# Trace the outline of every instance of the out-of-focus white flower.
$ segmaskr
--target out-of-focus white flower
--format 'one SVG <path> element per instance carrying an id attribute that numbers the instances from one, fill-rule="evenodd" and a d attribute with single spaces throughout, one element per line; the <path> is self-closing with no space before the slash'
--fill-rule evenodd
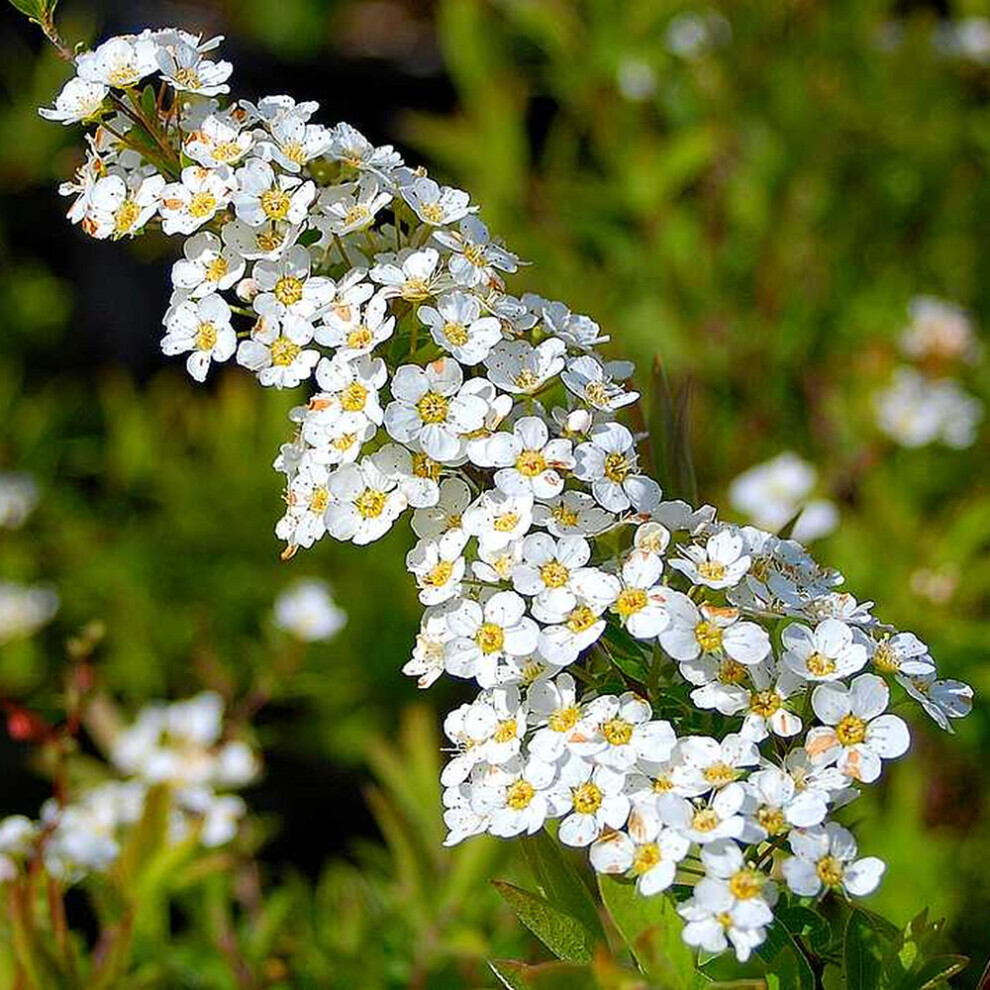
<path id="1" fill-rule="evenodd" d="M 953 304 L 931 296 L 921 296 L 912 299 L 908 307 L 910 323 L 899 338 L 899 347 L 905 357 L 914 361 L 934 360 L 947 362 L 960 361 L 975 363 L 979 358 L 982 350 L 971 319 L 966 311 Z"/>
<path id="2" fill-rule="evenodd" d="M 39 585 L 28 586 L 12 582 L 0 582 L 0 645 L 21 638 L 29 637 L 51 620 L 58 610 L 59 600 L 57 593 L 51 588 Z"/>
<path id="3" fill-rule="evenodd" d="M 316 579 L 302 579 L 294 583 L 280 593 L 274 604 L 274 623 L 280 629 L 305 642 L 324 641 L 331 638 L 347 623 L 346 613 L 334 602 L 327 582 Z"/>
<path id="4" fill-rule="evenodd" d="M 728 44 L 733 36 L 729 22 L 720 14 L 710 11 L 701 13 L 689 12 L 678 15 L 669 22 L 665 34 L 665 41 L 667 49 L 670 53 L 688 59 L 695 59 L 713 48 Z"/>
<path id="5" fill-rule="evenodd" d="M 626 99 L 632 102 L 642 102 L 651 98 L 656 90 L 656 74 L 652 66 L 645 60 L 633 57 L 625 57 L 619 63 L 616 70 L 616 80 L 619 91 Z"/>
<path id="6" fill-rule="evenodd" d="M 38 500 L 38 486 L 29 475 L 21 473 L 0 473 L 0 528 L 17 529 L 24 523 L 36 507 Z"/>
<path id="7" fill-rule="evenodd" d="M 895 372 L 892 384 L 874 396 L 877 421 L 879 428 L 902 447 L 915 448 L 938 442 L 954 448 L 964 448 L 972 445 L 976 437 L 976 428 L 983 416 L 983 407 L 980 401 L 969 394 L 953 379 L 930 380 L 914 368 L 900 367 Z"/>
<path id="8" fill-rule="evenodd" d="M 940 25 L 934 36 L 934 45 L 937 51 L 949 56 L 964 59 L 985 66 L 990 60 L 990 19 L 980 16 L 972 16 Z"/>

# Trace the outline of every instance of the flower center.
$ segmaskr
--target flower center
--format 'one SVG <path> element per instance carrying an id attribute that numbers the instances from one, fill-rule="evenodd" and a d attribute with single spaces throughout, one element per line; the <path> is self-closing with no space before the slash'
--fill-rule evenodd
<path id="1" fill-rule="evenodd" d="M 309 500 L 309 508 L 311 512 L 318 513 L 323 513 L 329 505 L 330 497 L 328 489 L 324 487 L 318 487 L 313 490 Z"/>
<path id="2" fill-rule="evenodd" d="M 216 161 L 224 163 L 232 161 L 239 157 L 243 151 L 241 147 L 236 141 L 226 141 L 218 144 L 213 148 L 212 156 Z"/>
<path id="3" fill-rule="evenodd" d="M 437 462 L 433 461 L 424 453 L 417 452 L 412 454 L 412 474 L 417 477 L 422 478 L 430 478 L 434 480 L 439 477 L 441 468 Z"/>
<path id="4" fill-rule="evenodd" d="M 825 656 L 816 650 L 806 659 L 806 668 L 812 675 L 820 677 L 827 676 L 835 671 L 836 665 L 834 660 Z"/>
<path id="5" fill-rule="evenodd" d="M 572 790 L 572 802 L 574 810 L 581 814 L 595 814 L 602 804 L 603 795 L 600 789 L 595 783 L 589 781 Z"/>
<path id="6" fill-rule="evenodd" d="M 873 666 L 882 673 L 896 673 L 899 668 L 897 657 L 888 640 L 882 640 L 876 647 L 872 659 Z"/>
<path id="7" fill-rule="evenodd" d="M 532 370 L 527 368 L 521 370 L 515 377 L 513 381 L 517 388 L 523 391 L 530 391 L 536 388 L 540 385 L 540 377 Z"/>
<path id="8" fill-rule="evenodd" d="M 114 218 L 115 226 L 115 231 L 119 234 L 128 232 L 136 223 L 140 216 L 141 210 L 137 203 L 133 199 L 128 198 L 121 204 L 116 213 Z"/>
<path id="9" fill-rule="evenodd" d="M 367 488 L 354 500 L 354 506 L 363 518 L 376 518 L 383 512 L 387 499 L 386 492 Z"/>
<path id="10" fill-rule="evenodd" d="M 771 836 L 775 836 L 780 834 L 786 830 L 787 826 L 785 818 L 783 813 L 780 809 L 763 806 L 757 812 L 756 817 L 758 822 L 767 832 Z"/>
<path id="11" fill-rule="evenodd" d="M 341 393 L 341 406 L 345 411 L 354 412 L 360 411 L 364 409 L 368 394 L 368 390 L 364 385 L 359 382 L 352 382 L 343 389 Z"/>
<path id="12" fill-rule="evenodd" d="M 763 884 L 763 876 L 756 869 L 743 869 L 734 874 L 730 879 L 728 885 L 729 890 L 736 899 L 743 900 L 752 899 L 760 894 Z"/>
<path id="13" fill-rule="evenodd" d="M 501 743 L 506 743 L 518 737 L 517 724 L 515 719 L 506 719 L 499 722 L 493 734 L 494 742 Z"/>
<path id="14" fill-rule="evenodd" d="M 302 144 L 298 142 L 290 142 L 282 146 L 282 153 L 287 159 L 295 164 L 300 165 L 304 164 L 306 160 L 306 155 L 305 150 Z"/>
<path id="15" fill-rule="evenodd" d="M 852 714 L 849 714 L 842 718 L 835 728 L 836 735 L 843 746 L 850 746 L 862 743 L 865 738 L 867 725 L 864 720 Z"/>
<path id="16" fill-rule="evenodd" d="M 724 684 L 738 684 L 743 683 L 746 679 L 747 675 L 745 666 L 730 658 L 726 658 L 719 662 L 718 675 L 718 680 Z"/>
<path id="17" fill-rule="evenodd" d="M 264 191 L 260 197 L 260 204 L 265 215 L 272 220 L 280 220 L 285 218 L 288 213 L 291 201 L 287 193 L 280 189 L 275 188 Z"/>
<path id="18" fill-rule="evenodd" d="M 205 280 L 212 283 L 217 283 L 228 274 L 229 266 L 227 260 L 221 256 L 219 256 L 207 264 L 204 273 Z"/>
<path id="19" fill-rule="evenodd" d="M 217 204 L 216 198 L 209 191 L 203 191 L 194 195 L 191 199 L 188 208 L 189 214 L 193 217 L 199 219 L 212 215 L 216 208 Z"/>
<path id="20" fill-rule="evenodd" d="M 778 711 L 781 706 L 781 700 L 779 695 L 773 690 L 764 690 L 753 694 L 750 703 L 750 711 L 754 714 L 764 718 L 768 718 Z"/>
<path id="21" fill-rule="evenodd" d="M 588 403 L 599 408 L 607 408 L 609 401 L 609 390 L 602 381 L 591 381 L 585 386 L 584 393 L 584 397 Z"/>
<path id="22" fill-rule="evenodd" d="M 487 259 L 484 245 L 466 244 L 463 250 L 463 253 L 466 259 L 475 267 L 483 267 Z"/>
<path id="23" fill-rule="evenodd" d="M 606 456 L 604 463 L 604 476 L 613 483 L 620 484 L 625 480 L 628 475 L 630 470 L 630 466 L 625 456 L 619 453 L 611 453 Z"/>
<path id="24" fill-rule="evenodd" d="M 425 279 L 418 277 L 411 277 L 406 280 L 401 289 L 401 297 L 409 301 L 418 301 L 427 298 L 431 295 L 429 284 Z M 452 339 L 451 342 L 457 344 Z M 444 330 L 446 334 L 446 326 Z M 465 342 L 467 338 L 465 334 Z"/>
<path id="25" fill-rule="evenodd" d="M 707 782 L 715 786 L 721 786 L 734 781 L 738 778 L 739 772 L 736 768 L 729 765 L 722 761 L 717 761 L 704 769 L 702 775 Z"/>
<path id="26" fill-rule="evenodd" d="M 552 560 L 540 568 L 540 575 L 543 582 L 546 587 L 552 589 L 563 587 L 568 583 L 570 575 L 568 568 L 556 560 Z"/>
<path id="27" fill-rule="evenodd" d="M 520 811 L 528 807 L 536 793 L 535 789 L 532 784 L 525 780 L 521 779 L 512 783 L 508 788 L 506 794 L 506 802 L 508 806 L 514 810 Z"/>
<path id="28" fill-rule="evenodd" d="M 555 732 L 565 732 L 571 729 L 578 721 L 580 714 L 579 709 L 575 706 L 568 706 L 570 707 L 560 708 L 551 713 L 547 722 L 548 726 Z"/>
<path id="29" fill-rule="evenodd" d="M 280 337 L 271 345 L 271 355 L 273 365 L 283 367 L 291 365 L 301 351 L 301 347 L 286 337 Z"/>
<path id="30" fill-rule="evenodd" d="M 552 509 L 551 515 L 561 526 L 571 528 L 576 527 L 579 522 L 579 515 L 577 511 L 569 508 L 565 504 L 560 504 Z"/>
<path id="31" fill-rule="evenodd" d="M 818 860 L 816 867 L 816 873 L 826 887 L 835 887 L 841 884 L 844 874 L 844 868 L 841 862 L 835 857 L 831 855 L 827 855 Z"/>
<path id="32" fill-rule="evenodd" d="M 610 745 L 617 746 L 629 744 L 633 736 L 634 728 L 632 724 L 622 719 L 614 718 L 603 724 L 601 728 L 602 735 L 606 738 Z"/>
<path id="33" fill-rule="evenodd" d="M 426 392 L 418 401 L 416 405 L 419 416 L 424 423 L 433 424 L 444 422 L 448 413 L 449 401 L 446 397 L 434 392 Z"/>
<path id="34" fill-rule="evenodd" d="M 347 346 L 352 349 L 360 350 L 370 347 L 374 341 L 374 337 L 372 331 L 366 325 L 361 325 L 348 333 L 346 340 Z"/>
<path id="35" fill-rule="evenodd" d="M 581 605 L 574 609 L 570 614 L 566 622 L 567 627 L 572 633 L 579 634 L 584 632 L 592 628 L 598 620 L 596 613 L 587 605 Z"/>
<path id="36" fill-rule="evenodd" d="M 469 334 L 466 328 L 461 323 L 455 322 L 448 322 L 444 324 L 442 332 L 447 341 L 454 346 L 462 346 L 468 342 L 469 338 Z"/>
<path id="37" fill-rule="evenodd" d="M 493 525 L 494 530 L 500 532 L 504 533 L 513 531 L 519 523 L 519 515 L 513 512 L 506 512 L 494 518 Z"/>
<path id="38" fill-rule="evenodd" d="M 273 252 L 280 248 L 284 239 L 283 235 L 273 229 L 272 231 L 256 234 L 256 243 L 264 252 Z"/>
<path id="39" fill-rule="evenodd" d="M 184 66 L 176 69 L 173 78 L 178 85 L 193 89 L 201 87 L 202 83 L 199 75 L 194 67 Z"/>
<path id="40" fill-rule="evenodd" d="M 637 846 L 631 867 L 631 872 L 635 875 L 639 876 L 648 872 L 659 864 L 663 858 L 657 843 L 652 842 Z"/>
<path id="41" fill-rule="evenodd" d="M 126 62 L 117 66 L 109 73 L 107 78 L 111 85 L 120 88 L 127 87 L 137 81 L 137 72 L 133 64 Z"/>
<path id="42" fill-rule="evenodd" d="M 692 827 L 697 831 L 704 833 L 714 830 L 719 825 L 719 818 L 716 812 L 710 808 L 703 808 L 696 811 L 692 819 Z"/>
<path id="43" fill-rule="evenodd" d="M 216 328 L 213 322 L 209 321 L 204 321 L 199 324 L 195 337 L 195 345 L 198 350 L 205 351 L 211 351 L 215 346 L 217 342 L 218 336 Z"/>
<path id="44" fill-rule="evenodd" d="M 652 791 L 657 794 L 662 794 L 670 792 L 675 787 L 672 779 L 668 774 L 654 779 L 652 785 Z"/>
<path id="45" fill-rule="evenodd" d="M 303 283 L 300 279 L 293 276 L 283 276 L 276 281 L 274 288 L 274 293 L 277 300 L 285 306 L 290 306 L 300 301 L 303 295 Z"/>
<path id="46" fill-rule="evenodd" d="M 353 227 L 358 226 L 366 222 L 370 217 L 370 212 L 367 206 L 360 204 L 355 204 L 346 211 L 344 218 L 345 225 Z"/>
<path id="47" fill-rule="evenodd" d="M 448 561 L 440 561 L 427 573 L 423 579 L 424 583 L 433 587 L 441 587 L 448 582 L 453 572 L 453 564 Z"/>
<path id="48" fill-rule="evenodd" d="M 648 600 L 646 591 L 640 588 L 626 588 L 619 594 L 614 607 L 616 612 L 625 619 L 646 607 Z"/>
<path id="49" fill-rule="evenodd" d="M 719 561 L 706 560 L 701 562 L 697 568 L 699 575 L 708 580 L 720 581 L 725 578 L 727 571 L 726 565 Z"/>
<path id="50" fill-rule="evenodd" d="M 534 477 L 542 473 L 546 467 L 546 462 L 541 452 L 537 450 L 524 450 L 520 454 L 516 462 L 516 469 L 525 477 Z"/>
<path id="51" fill-rule="evenodd" d="M 481 626 L 476 635 L 476 642 L 483 654 L 490 654 L 498 652 L 502 649 L 504 642 L 504 632 L 503 628 L 493 623 L 486 623 Z"/>
<path id="52" fill-rule="evenodd" d="M 707 620 L 703 620 L 695 626 L 695 637 L 699 645 L 704 652 L 713 652 L 721 648 L 723 640 L 723 634 L 721 629 L 714 623 Z"/>
<path id="53" fill-rule="evenodd" d="M 444 211 L 442 206 L 438 203 L 430 203 L 421 205 L 420 212 L 421 216 L 428 222 L 436 224 L 442 223 L 444 218 Z"/>

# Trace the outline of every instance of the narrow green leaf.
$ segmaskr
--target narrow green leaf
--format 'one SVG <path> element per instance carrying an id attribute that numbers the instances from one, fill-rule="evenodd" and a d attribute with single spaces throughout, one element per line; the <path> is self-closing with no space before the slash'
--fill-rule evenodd
<path id="1" fill-rule="evenodd" d="M 914 972 L 908 975 L 898 986 L 897 990 L 935 990 L 951 977 L 965 969 L 969 963 L 969 958 L 959 955 L 944 955 L 928 959 Z"/>
<path id="2" fill-rule="evenodd" d="M 807 957 L 790 932 L 782 923 L 776 922 L 769 927 L 766 940 L 756 949 L 757 954 L 765 961 L 775 977 L 779 980 L 781 990 L 816 990 L 815 976 Z"/>
<path id="3" fill-rule="evenodd" d="M 9 0 L 12 6 L 21 13 L 34 21 L 41 22 L 45 15 L 46 11 L 46 5 L 44 0 Z"/>
<path id="4" fill-rule="evenodd" d="M 868 915 L 860 909 L 854 909 L 850 914 L 846 927 L 844 947 L 844 970 L 846 990 L 879 990 L 892 986 L 885 971 L 883 959 L 884 955 L 881 937 Z"/>
<path id="5" fill-rule="evenodd" d="M 674 489 L 678 495 L 693 505 L 698 505 L 697 484 L 690 438 L 690 405 L 691 387 L 690 382 L 685 382 L 677 397 L 671 444 L 672 448 L 672 463 L 671 467 Z"/>
<path id="6" fill-rule="evenodd" d="M 795 904 L 777 909 L 777 917 L 793 935 L 806 939 L 811 949 L 816 952 L 821 952 L 826 949 L 831 939 L 831 930 L 827 919 L 821 914 L 811 908 Z"/>
<path id="7" fill-rule="evenodd" d="M 664 990 L 691 990 L 695 981 L 695 970 L 693 954 L 681 937 L 683 924 L 671 899 L 663 894 L 645 898 L 637 892 L 634 884 L 602 874 L 598 879 L 602 898 L 618 930 L 636 961 L 646 975 Z"/>
<path id="8" fill-rule="evenodd" d="M 559 962 L 531 965 L 509 960 L 495 960 L 489 962 L 490 968 L 503 985 L 511 990 L 598 990 L 599 985 L 590 969 L 586 966 Z"/>
<path id="9" fill-rule="evenodd" d="M 590 962 L 596 940 L 595 935 L 576 918 L 563 912 L 543 897 L 503 881 L 492 881 L 495 888 L 520 919 L 558 958 L 571 962 Z"/>
<path id="10" fill-rule="evenodd" d="M 157 96 L 154 88 L 151 84 L 147 84 L 142 91 L 140 99 L 140 103 L 143 113 L 150 119 L 155 119 L 157 112 Z"/>
<path id="11" fill-rule="evenodd" d="M 605 937 L 597 905 L 589 889 L 571 860 L 566 857 L 558 842 L 544 829 L 534 835 L 521 837 L 520 844 L 524 858 L 541 892 L 546 899 L 577 919 L 594 935 L 604 943 Z"/>

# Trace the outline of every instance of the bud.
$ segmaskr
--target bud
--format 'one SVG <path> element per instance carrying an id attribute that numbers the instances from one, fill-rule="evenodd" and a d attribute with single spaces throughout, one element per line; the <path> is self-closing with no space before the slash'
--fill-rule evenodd
<path id="1" fill-rule="evenodd" d="M 252 303 L 260 290 L 258 283 L 252 278 L 248 277 L 240 280 L 237 285 L 235 291 L 239 299 L 248 304 Z"/>

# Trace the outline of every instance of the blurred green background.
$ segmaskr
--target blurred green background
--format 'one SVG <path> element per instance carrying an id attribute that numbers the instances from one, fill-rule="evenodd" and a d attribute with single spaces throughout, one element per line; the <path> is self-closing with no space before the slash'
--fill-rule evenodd
<path id="1" fill-rule="evenodd" d="M 323 121 L 347 120 L 473 193 L 487 222 L 530 262 L 511 287 L 563 300 L 610 331 L 612 355 L 636 359 L 644 385 L 655 354 L 692 394 L 691 432 L 701 497 L 722 506 L 732 477 L 783 450 L 794 450 L 820 470 L 819 493 L 839 503 L 841 528 L 815 548 L 887 620 L 928 641 L 943 673 L 973 683 L 978 705 L 954 739 L 916 719 L 916 750 L 860 808 L 862 846 L 891 864 L 874 907 L 903 922 L 925 904 L 948 918 L 951 944 L 977 961 L 963 986 L 975 984 L 988 952 L 990 723 L 979 699 L 990 686 L 990 430 L 967 449 L 900 449 L 878 434 L 871 396 L 890 379 L 910 298 L 931 293 L 968 308 L 981 335 L 990 318 L 990 48 L 960 52 L 945 42 L 953 22 L 990 13 L 986 4 L 800 0 L 715 7 L 653 0 L 242 0 L 226 3 L 64 0 L 59 12 L 65 37 L 84 40 L 165 23 L 225 35 L 240 96 L 284 92 L 321 101 Z M 452 859 L 434 848 L 420 878 L 406 878 L 377 843 L 401 834 L 364 790 L 416 689 L 401 673 L 420 611 L 401 564 L 410 537 L 399 530 L 368 550 L 325 543 L 283 565 L 273 533 L 281 485 L 269 464 L 288 433 L 285 413 L 299 398 L 263 391 L 232 367 L 200 389 L 157 353 L 170 257 L 165 242 L 93 243 L 67 224 L 55 186 L 72 172 L 80 136 L 36 117 L 67 74 L 11 10 L 1 11 L 0 25 L 0 470 L 30 471 L 42 487 L 41 505 L 25 531 L 0 531 L 0 580 L 51 581 L 64 601 L 56 623 L 36 639 L 0 646 L 0 693 L 54 712 L 63 637 L 92 617 L 109 624 L 99 670 L 106 685 L 128 703 L 190 693 L 204 683 L 235 694 L 261 689 L 272 698 L 257 720 L 270 772 L 247 800 L 273 822 L 262 855 L 272 870 L 314 876 L 330 861 L 326 910 L 344 898 L 353 917 L 375 876 L 383 880 L 366 917 L 381 919 Z M 333 642 L 292 653 L 270 628 L 275 594 L 303 574 L 328 577 L 349 624 Z M 434 973 L 470 970 L 512 926 L 484 896 L 470 913 L 448 908 L 430 937 L 449 939 Z M 379 960 L 388 985 L 408 985 L 412 936 L 382 945 L 373 924 L 335 952 Z M 2 812 L 32 811 L 39 789 L 17 745 L 4 740 Z M 503 848 L 481 843 L 458 883 L 510 866 Z M 437 800 L 406 796 L 430 843 L 439 836 Z M 990 401 L 987 363 L 960 371 L 968 390 Z M 424 700 L 439 713 L 466 693 L 438 683 Z M 439 715 L 418 715 L 421 757 Z"/>

